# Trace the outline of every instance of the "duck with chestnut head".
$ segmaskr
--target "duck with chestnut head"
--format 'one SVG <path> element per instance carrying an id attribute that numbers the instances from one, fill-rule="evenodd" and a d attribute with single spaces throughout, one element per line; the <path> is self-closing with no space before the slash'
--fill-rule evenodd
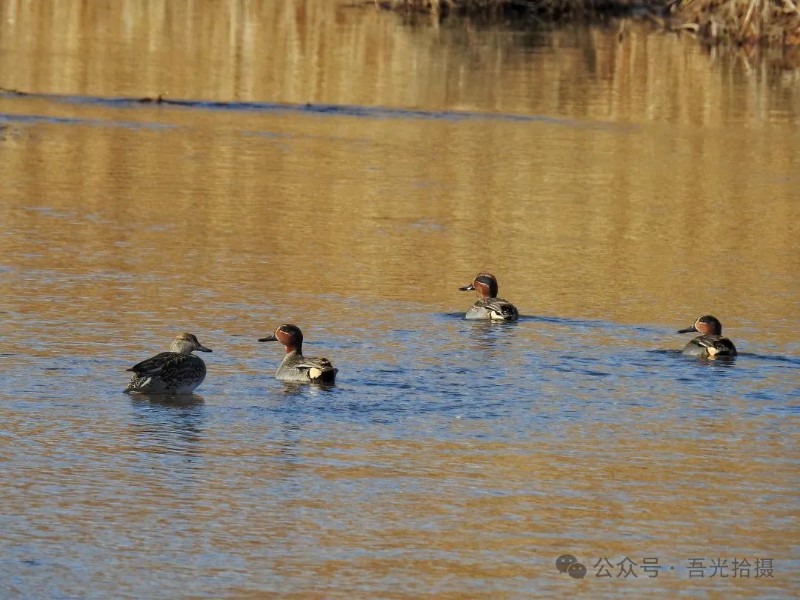
<path id="1" fill-rule="evenodd" d="M 499 286 L 496 278 L 491 272 L 480 272 L 470 284 L 459 288 L 460 291 L 476 291 L 480 297 L 467 312 L 464 318 L 472 320 L 516 321 L 519 316 L 517 308 L 507 300 L 497 297 Z"/>
<path id="2" fill-rule="evenodd" d="M 307 357 L 302 354 L 303 335 L 298 326 L 291 324 L 284 324 L 277 328 L 273 334 L 259 339 L 258 342 L 268 342 L 277 341 L 284 345 L 286 353 L 275 375 L 278 380 L 286 382 L 333 384 L 338 371 L 326 357 Z"/>
<path id="3" fill-rule="evenodd" d="M 722 326 L 719 320 L 711 315 L 705 315 L 698 318 L 692 326 L 678 331 L 680 333 L 696 332 L 701 334 L 689 342 L 681 352 L 686 355 L 712 358 L 719 357 L 731 357 L 737 355 L 736 347 L 730 339 L 722 336 Z"/>

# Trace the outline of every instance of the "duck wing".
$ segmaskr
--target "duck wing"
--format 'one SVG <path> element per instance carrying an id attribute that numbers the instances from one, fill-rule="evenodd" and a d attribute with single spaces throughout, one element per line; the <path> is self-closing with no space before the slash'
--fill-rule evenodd
<path id="1" fill-rule="evenodd" d="M 694 342 L 703 347 L 707 350 L 709 356 L 735 356 L 737 351 L 732 341 L 727 338 L 711 335 L 696 337 Z"/>
<path id="2" fill-rule="evenodd" d="M 517 320 L 519 316 L 518 311 L 515 306 L 506 300 L 501 298 L 489 298 L 481 300 L 482 307 L 489 311 L 492 319 L 511 321 L 512 320 Z"/>
<path id="3" fill-rule="evenodd" d="M 154 375 L 162 372 L 166 367 L 179 364 L 188 356 L 179 353 L 169 352 L 162 352 L 131 367 L 126 371 L 131 371 L 139 375 Z"/>
<path id="4" fill-rule="evenodd" d="M 335 376 L 338 371 L 327 358 L 321 357 L 303 357 L 302 361 L 294 365 L 299 370 L 305 372 L 312 381 L 328 381 L 332 382 L 335 378 Z"/>

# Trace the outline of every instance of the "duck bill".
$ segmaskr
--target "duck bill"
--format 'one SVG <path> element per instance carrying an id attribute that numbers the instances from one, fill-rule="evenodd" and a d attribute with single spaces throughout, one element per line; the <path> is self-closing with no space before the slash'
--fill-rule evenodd
<path id="1" fill-rule="evenodd" d="M 212 349 L 206 347 L 201 345 L 195 349 L 204 352 L 213 352 Z"/>
<path id="2" fill-rule="evenodd" d="M 468 285 L 463 287 L 458 287 L 459 291 L 471 291 L 475 290 L 474 286 L 471 284 Z"/>
<path id="3" fill-rule="evenodd" d="M 276 336 L 274 334 L 269 336 L 261 338 L 258 339 L 259 342 L 271 342 L 278 341 Z"/>
<path id="4" fill-rule="evenodd" d="M 693 325 L 689 327 L 684 329 L 678 330 L 677 333 L 683 333 L 698 332 L 697 328 Z"/>

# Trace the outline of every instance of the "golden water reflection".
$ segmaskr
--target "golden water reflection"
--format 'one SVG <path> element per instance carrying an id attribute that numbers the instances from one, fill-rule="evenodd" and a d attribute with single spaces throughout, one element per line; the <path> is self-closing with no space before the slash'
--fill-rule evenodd
<path id="1" fill-rule="evenodd" d="M 2 147 L 6 181 L 15 201 L 3 203 L 3 221 L 23 233 L 5 242 L 11 258 L 23 271 L 41 268 L 137 273 L 146 276 L 131 288 L 116 290 L 110 302 L 134 305 L 144 290 L 155 301 L 168 305 L 183 301 L 159 283 L 162 276 L 203 271 L 203 285 L 213 292 L 217 281 L 227 293 L 270 296 L 331 290 L 376 299 L 414 298 L 439 311 L 459 310 L 467 300 L 452 291 L 483 267 L 497 271 L 503 293 L 528 314 L 577 316 L 678 326 L 704 312 L 716 311 L 724 323 L 796 319 L 800 256 L 797 245 L 796 151 L 781 151 L 799 143 L 791 127 L 764 125 L 758 135 L 734 124 L 714 134 L 650 125 L 631 130 L 615 127 L 599 129 L 555 123 L 511 123 L 396 120 L 390 123 L 342 117 L 231 114 L 164 108 L 102 110 L 48 105 L 42 112 L 166 124 L 166 129 L 144 130 L 119 126 L 78 128 L 56 124 L 18 125 L 20 136 Z M 42 101 L 6 99 L 0 105 L 7 113 L 36 111 Z M 774 343 L 790 343 L 793 333 L 774 331 Z"/>
<path id="2" fill-rule="evenodd" d="M 782 69 L 719 52 L 709 56 L 694 42 L 675 35 L 651 34 L 644 26 L 636 27 L 620 43 L 614 30 L 570 28 L 548 32 L 511 31 L 501 28 L 479 29 L 455 20 L 438 27 L 404 25 L 398 15 L 319 0 L 258 1 L 225 5 L 164 0 L 107 2 L 31 2 L 13 0 L 0 6 L 0 40 L 3 87 L 35 92 L 137 97 L 165 95 L 172 98 L 236 101 L 304 102 L 458 109 L 559 115 L 595 121 L 632 122 L 651 121 L 716 127 L 732 121 L 798 123 L 800 70 Z"/>

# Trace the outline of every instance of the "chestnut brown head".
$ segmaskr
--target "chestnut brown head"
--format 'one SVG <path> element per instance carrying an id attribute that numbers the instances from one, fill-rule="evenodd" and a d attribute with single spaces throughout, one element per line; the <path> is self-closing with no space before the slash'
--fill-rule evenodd
<path id="1" fill-rule="evenodd" d="M 696 332 L 702 335 L 722 335 L 722 326 L 719 320 L 715 317 L 711 315 L 705 315 L 698 318 L 693 325 L 687 328 L 679 330 L 678 333 L 683 333 Z"/>
<path id="2" fill-rule="evenodd" d="M 499 289 L 498 283 L 496 278 L 491 272 L 482 272 L 476 275 L 471 284 L 459 288 L 460 291 L 468 291 L 475 290 L 483 298 L 492 298 L 497 297 Z"/>
<path id="3" fill-rule="evenodd" d="M 294 351 L 301 353 L 302 351 L 303 335 L 300 329 L 296 325 L 290 324 L 284 324 L 277 328 L 272 335 L 257 340 L 260 342 L 277 341 L 284 345 L 287 353 Z"/>

